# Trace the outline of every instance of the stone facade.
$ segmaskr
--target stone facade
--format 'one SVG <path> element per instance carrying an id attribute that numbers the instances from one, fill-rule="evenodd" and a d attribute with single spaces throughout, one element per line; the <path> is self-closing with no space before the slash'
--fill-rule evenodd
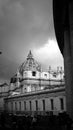
<path id="1" fill-rule="evenodd" d="M 53 88 L 58 85 L 61 86 L 59 85 L 64 85 L 64 72 L 61 67 L 59 70 L 59 68 L 55 71 L 53 71 L 49 66 L 49 68 L 48 72 L 46 72 L 42 71 L 41 65 L 34 59 L 32 54 L 31 51 L 30 51 L 24 63 L 18 68 L 16 73 L 15 76 L 14 75 L 11 79 L 10 86 L 10 95 L 16 92 L 22 93 L 36 91 L 49 88 Z"/>
<path id="2" fill-rule="evenodd" d="M 9 111 L 7 112 L 20 113 L 44 113 L 52 111 L 54 114 L 62 111 L 66 111 L 66 105 L 65 107 L 66 102 L 65 97 L 65 87 L 64 74 L 64 70 L 63 72 L 62 68 L 57 68 L 57 70 L 52 70 L 50 66 L 48 72 L 44 72 L 42 69 L 40 64 L 34 59 L 32 54 L 31 51 L 30 51 L 25 61 L 17 70 L 16 74 L 11 78 L 9 91 L 9 95 L 8 97 L 4 99 L 5 103 L 5 110 Z"/>
<path id="3" fill-rule="evenodd" d="M 11 98 L 11 96 L 7 98 L 5 98 L 5 102 L 7 111 L 11 113 L 13 112 L 14 113 L 35 113 L 35 112 L 43 114 L 45 112 L 53 112 L 54 114 L 58 114 L 60 112 L 66 111 L 66 106 L 65 91 L 65 87 L 62 87 L 60 88 L 48 90 L 44 90 L 34 93 L 36 92 L 30 93 L 29 93 L 13 96 Z"/>
<path id="4" fill-rule="evenodd" d="M 8 97 L 9 89 L 9 85 L 6 83 L 4 83 L 0 85 L 0 111 L 3 111 L 4 109 L 4 98 L 7 97 Z"/>

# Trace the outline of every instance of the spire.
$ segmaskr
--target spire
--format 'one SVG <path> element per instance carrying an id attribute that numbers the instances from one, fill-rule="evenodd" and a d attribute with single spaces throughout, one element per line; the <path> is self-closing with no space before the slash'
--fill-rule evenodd
<path id="1" fill-rule="evenodd" d="M 28 59 L 32 59 L 33 57 L 32 52 L 31 54 L 31 50 L 30 50 L 28 55 L 27 58 Z"/>
<path id="2" fill-rule="evenodd" d="M 20 78 L 20 73 L 18 68 L 17 71 L 17 78 Z"/>

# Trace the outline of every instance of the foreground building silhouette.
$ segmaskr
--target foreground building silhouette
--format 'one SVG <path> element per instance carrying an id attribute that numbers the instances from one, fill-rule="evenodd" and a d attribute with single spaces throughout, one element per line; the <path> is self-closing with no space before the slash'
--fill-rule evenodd
<path id="1" fill-rule="evenodd" d="M 54 24 L 56 36 L 58 43 L 59 46 L 62 53 L 64 57 L 64 61 L 65 75 L 66 91 L 66 104 L 67 112 L 72 119 L 73 119 L 73 0 L 60 0 L 62 1 L 57 0 L 53 0 L 53 8 Z"/>
<path id="2" fill-rule="evenodd" d="M 26 59 L 22 64 L 17 70 L 16 74 L 11 78 L 9 89 L 8 96 L 7 98 L 4 98 L 4 104 L 5 110 L 11 113 L 21 113 L 38 114 L 43 114 L 50 113 L 57 114 L 60 112 L 66 111 L 66 107 L 65 90 L 64 72 L 62 69 L 62 66 L 61 68 L 57 68 L 57 70 L 52 70 L 50 66 L 48 72 L 44 72 L 42 69 L 41 65 L 35 60 L 30 50 L 29 53 Z"/>

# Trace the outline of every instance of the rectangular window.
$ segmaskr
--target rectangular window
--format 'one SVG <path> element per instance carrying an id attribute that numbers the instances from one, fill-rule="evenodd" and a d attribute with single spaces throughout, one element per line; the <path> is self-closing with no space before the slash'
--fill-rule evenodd
<path id="1" fill-rule="evenodd" d="M 21 102 L 19 102 L 19 111 L 21 111 Z"/>
<path id="2" fill-rule="evenodd" d="M 15 102 L 15 112 L 17 109 L 17 102 Z"/>
<path id="3" fill-rule="evenodd" d="M 32 76 L 36 76 L 36 72 L 34 70 L 32 73 Z"/>
<path id="4" fill-rule="evenodd" d="M 63 98 L 60 98 L 60 100 L 61 110 L 64 110 L 64 105 Z"/>
<path id="5" fill-rule="evenodd" d="M 49 100 L 51 101 L 51 110 L 54 110 L 54 104 L 53 99 Z"/>
<path id="6" fill-rule="evenodd" d="M 24 110 L 26 110 L 26 101 L 24 101 Z"/>
<path id="7" fill-rule="evenodd" d="M 11 102 L 11 111 L 13 111 L 13 102 Z"/>
<path id="8" fill-rule="evenodd" d="M 37 100 L 35 101 L 36 105 L 36 111 L 38 111 L 38 101 Z"/>
<path id="9" fill-rule="evenodd" d="M 47 79 L 47 74 L 45 74 L 44 75 Z"/>
<path id="10" fill-rule="evenodd" d="M 32 105 L 30 100 L 29 102 L 30 108 L 30 112 L 32 109 Z"/>
<path id="11" fill-rule="evenodd" d="M 42 100 L 43 104 L 43 111 L 45 111 L 45 100 Z"/>

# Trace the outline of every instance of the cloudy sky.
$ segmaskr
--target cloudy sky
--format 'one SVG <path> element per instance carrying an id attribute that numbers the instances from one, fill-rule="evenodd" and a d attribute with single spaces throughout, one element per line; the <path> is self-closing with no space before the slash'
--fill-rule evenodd
<path id="1" fill-rule="evenodd" d="M 58 47 L 55 36 L 54 30 L 52 8 L 52 0 L 0 0 L 0 50 L 2 51 L 2 55 L 0 55 L 0 81 L 4 81 L 9 80 L 13 76 L 17 69 L 25 60 L 28 54 L 29 50 L 31 50 L 33 54 L 35 59 L 41 63 L 43 69 L 48 69 L 49 65 L 50 65 L 54 68 L 56 68 L 58 66 L 63 66 L 63 58 Z"/>

